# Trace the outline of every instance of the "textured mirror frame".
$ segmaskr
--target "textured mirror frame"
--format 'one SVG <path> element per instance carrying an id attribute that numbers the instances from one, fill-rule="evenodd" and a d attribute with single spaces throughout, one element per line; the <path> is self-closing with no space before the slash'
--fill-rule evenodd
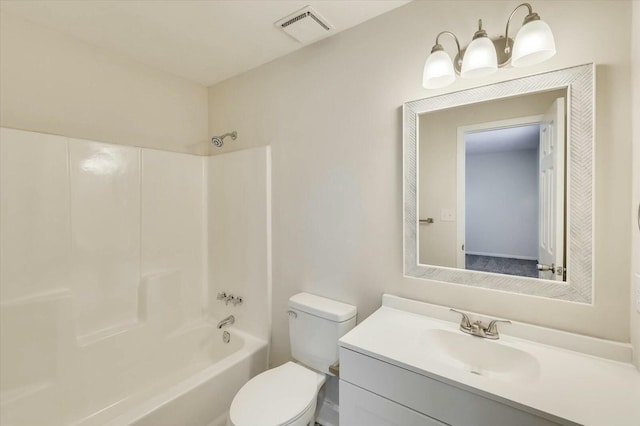
<path id="1" fill-rule="evenodd" d="M 406 276 L 457 284 L 590 304 L 593 300 L 594 271 L 593 267 L 594 203 L 593 190 L 595 108 L 595 64 L 586 64 L 423 99 L 408 102 L 403 105 L 403 144 L 404 240 L 404 272 Z M 566 248 L 567 282 L 556 281 L 418 264 L 418 217 L 417 213 L 418 175 L 418 115 L 426 113 L 481 102 L 539 92 L 567 88 L 566 217 Z"/>

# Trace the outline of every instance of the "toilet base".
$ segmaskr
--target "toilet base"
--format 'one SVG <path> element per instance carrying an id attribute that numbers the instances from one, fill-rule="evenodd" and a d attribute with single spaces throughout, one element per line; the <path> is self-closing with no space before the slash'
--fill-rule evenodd
<path id="1" fill-rule="evenodd" d="M 320 424 L 315 422 L 315 409 L 316 407 L 315 404 L 309 408 L 303 415 L 282 426 L 315 426 Z M 227 416 L 226 426 L 235 426 Z M 280 424 L 276 426 L 281 426 Z"/>

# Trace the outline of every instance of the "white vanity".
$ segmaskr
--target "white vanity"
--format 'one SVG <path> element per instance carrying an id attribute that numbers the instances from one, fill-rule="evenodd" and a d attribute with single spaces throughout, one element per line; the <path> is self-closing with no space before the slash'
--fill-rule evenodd
<path id="1" fill-rule="evenodd" d="M 464 426 L 592 425 L 607 426 L 640 425 L 640 373 L 628 362 L 631 356 L 629 345 L 518 323 L 498 326 L 501 334 L 498 341 L 467 335 L 459 330 L 459 316 L 447 308 L 384 294 L 382 307 L 340 340 L 340 423 L 344 426 L 397 426 L 440 425 Z M 472 320 L 481 320 L 486 324 L 490 318 L 471 314 Z"/>

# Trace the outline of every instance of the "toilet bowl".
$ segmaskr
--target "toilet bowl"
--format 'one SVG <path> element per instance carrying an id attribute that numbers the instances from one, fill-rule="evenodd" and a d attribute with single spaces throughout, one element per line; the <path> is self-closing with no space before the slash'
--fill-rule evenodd
<path id="1" fill-rule="evenodd" d="M 249 380 L 236 394 L 231 405 L 227 422 L 227 426 L 314 426 L 318 395 L 325 382 L 327 374 L 332 375 L 329 371 L 329 366 L 338 360 L 338 339 L 355 326 L 356 318 L 356 310 L 354 306 L 306 293 L 300 293 L 290 297 L 288 307 L 290 340 L 292 357 L 298 362 L 288 362 L 278 367 L 266 371 Z"/>
<path id="2" fill-rule="evenodd" d="M 242 387 L 233 400 L 229 415 L 228 426 L 257 426 L 261 425 L 276 426 L 313 426 L 318 392 L 325 381 L 325 375 L 316 372 L 292 362 L 287 362 L 279 367 L 266 371 L 255 377 Z"/>

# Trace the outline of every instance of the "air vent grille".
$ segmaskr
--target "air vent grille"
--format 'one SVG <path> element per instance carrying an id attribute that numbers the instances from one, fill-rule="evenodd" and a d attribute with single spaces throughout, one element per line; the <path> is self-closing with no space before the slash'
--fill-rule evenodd
<path id="1" fill-rule="evenodd" d="M 307 17 L 309 17 L 313 19 L 321 26 L 327 31 L 331 31 L 331 28 L 311 12 L 308 11 L 306 12 L 298 15 L 288 20 L 280 25 L 283 28 L 287 27 L 290 25 Z"/>
<path id="2" fill-rule="evenodd" d="M 312 7 L 308 6 L 279 20 L 274 24 L 296 40 L 304 44 L 319 40 L 328 36 L 335 30 L 320 14 L 318 14 Z"/>

